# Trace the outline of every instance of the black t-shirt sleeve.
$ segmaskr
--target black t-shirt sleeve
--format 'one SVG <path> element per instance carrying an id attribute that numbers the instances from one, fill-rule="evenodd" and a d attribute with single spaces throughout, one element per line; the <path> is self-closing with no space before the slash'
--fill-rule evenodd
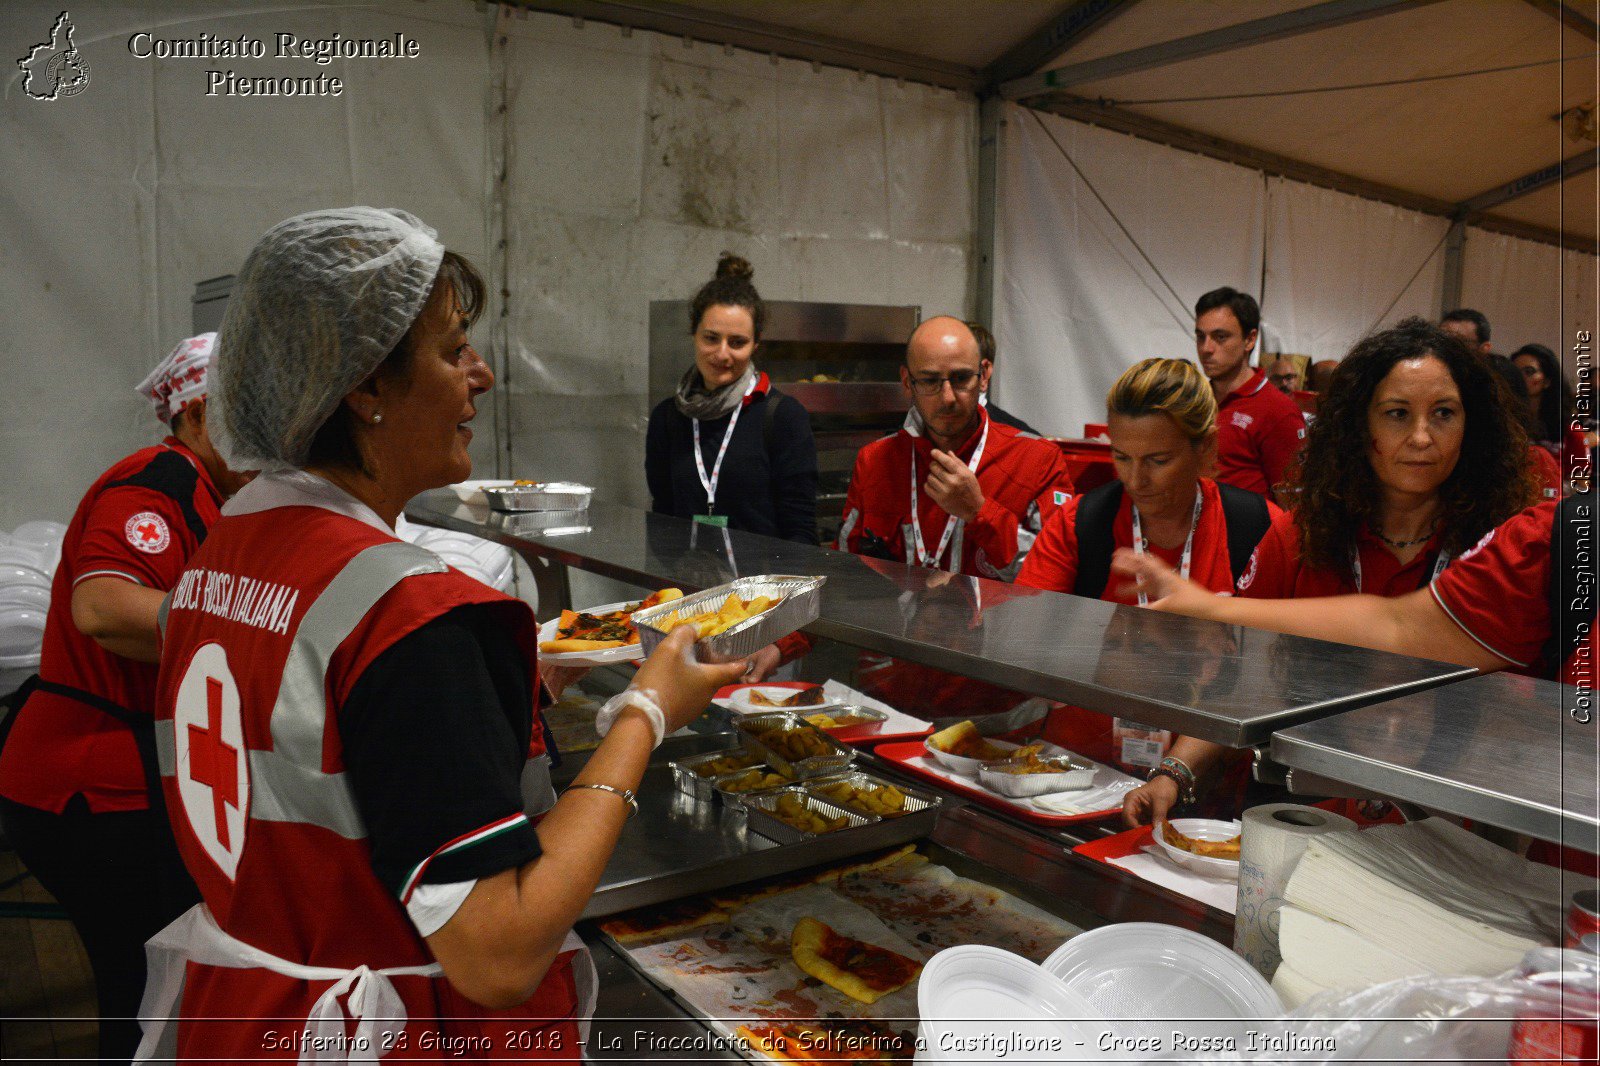
<path id="1" fill-rule="evenodd" d="M 368 833 L 373 867 L 380 880 L 404 901 L 416 884 L 455 882 L 485 877 L 526 863 L 541 854 L 537 834 L 524 814 L 520 783 L 532 724 L 529 666 L 497 605 L 472 605 L 457 608 L 415 630 L 379 655 L 357 680 L 339 713 L 338 723 L 349 784 Z"/>
<path id="2" fill-rule="evenodd" d="M 645 454 L 645 467 L 647 486 L 651 496 L 653 511 L 657 513 L 673 514 L 673 493 L 671 469 L 671 436 L 667 406 L 672 402 L 670 398 L 652 409 L 647 428 Z"/>
<path id="3" fill-rule="evenodd" d="M 780 394 L 773 416 L 771 452 L 769 456 L 777 536 L 786 539 L 815 545 L 818 480 L 817 454 L 809 416 L 803 405 L 791 397 Z"/>

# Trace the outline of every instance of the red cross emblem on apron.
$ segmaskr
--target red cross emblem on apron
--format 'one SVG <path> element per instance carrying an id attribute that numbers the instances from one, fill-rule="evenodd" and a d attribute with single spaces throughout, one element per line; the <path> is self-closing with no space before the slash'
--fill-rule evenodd
<path id="1" fill-rule="evenodd" d="M 197 648 L 179 685 L 174 715 L 177 784 L 184 814 L 197 840 L 230 881 L 235 878 L 244 842 L 250 785 L 247 754 L 242 733 L 239 692 L 222 645 L 212 642 Z"/>

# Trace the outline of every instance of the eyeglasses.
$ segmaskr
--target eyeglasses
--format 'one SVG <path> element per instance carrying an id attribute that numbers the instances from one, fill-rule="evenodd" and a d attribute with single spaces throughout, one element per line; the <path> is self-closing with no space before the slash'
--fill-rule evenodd
<path id="1" fill-rule="evenodd" d="M 971 370 L 960 370 L 945 376 L 934 376 L 914 377 L 910 379 L 913 390 L 917 395 L 929 397 L 941 394 L 946 383 L 954 393 L 961 394 L 973 391 L 978 386 L 980 372 Z"/>

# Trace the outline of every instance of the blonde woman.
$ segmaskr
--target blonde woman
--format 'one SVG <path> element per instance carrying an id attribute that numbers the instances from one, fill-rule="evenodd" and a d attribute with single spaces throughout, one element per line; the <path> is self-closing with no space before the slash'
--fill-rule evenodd
<path id="1" fill-rule="evenodd" d="M 1217 404 L 1209 382 L 1193 363 L 1176 359 L 1147 359 L 1126 370 L 1107 395 L 1107 429 L 1118 480 L 1073 499 L 1047 522 L 1017 577 L 1018 584 L 1132 605 L 1141 601 L 1119 589 L 1123 582 L 1111 580 L 1110 558 L 1117 547 L 1151 554 L 1200 585 L 1217 593 L 1230 591 L 1279 509 L 1261 495 L 1221 484 L 1201 474 L 1215 462 Z M 1166 735 L 1073 706 L 1054 711 L 1045 724 L 1044 738 L 1091 758 L 1182 777 L 1186 769 L 1164 763 Z M 1191 791 L 1192 777 L 1181 782 Z"/>

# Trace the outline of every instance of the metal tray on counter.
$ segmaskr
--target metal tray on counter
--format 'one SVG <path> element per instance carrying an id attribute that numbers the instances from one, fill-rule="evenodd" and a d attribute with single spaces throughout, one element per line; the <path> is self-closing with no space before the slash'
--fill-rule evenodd
<path id="1" fill-rule="evenodd" d="M 910 817 L 937 808 L 943 800 L 935 794 L 882 778 L 862 770 L 853 770 L 849 772 L 810 779 L 803 783 L 806 789 L 831 803 L 862 813 L 886 819 L 897 819 Z M 905 805 L 898 814 L 883 814 L 853 807 L 821 792 L 822 788 L 836 783 L 845 783 L 861 789 L 870 788 L 892 787 L 905 796 Z"/>
<path id="2" fill-rule="evenodd" d="M 809 792 L 805 787 L 795 786 L 750 794 L 743 803 L 749 829 L 780 844 L 794 843 L 851 831 L 881 823 L 882 819 L 850 810 Z M 829 819 L 842 817 L 848 820 L 849 825 L 825 834 L 806 832 L 778 818 L 774 812 L 784 796 L 794 796 L 809 810 Z"/>
<path id="3" fill-rule="evenodd" d="M 591 532 L 587 509 L 518 512 L 494 511 L 488 517 L 488 527 L 519 536 L 535 535 L 552 536 L 569 535 Z"/>
<path id="4" fill-rule="evenodd" d="M 491 510 L 506 512 L 572 511 L 587 509 L 593 493 L 592 487 L 576 483 L 552 481 L 526 485 L 485 486 L 482 491 Z"/>
<path id="5" fill-rule="evenodd" d="M 803 717 L 792 712 L 777 712 L 771 714 L 749 715 L 736 722 L 736 729 L 747 748 L 778 772 L 796 781 L 843 772 L 849 768 L 855 757 L 855 750 L 819 728 L 804 721 Z M 784 733 L 802 733 L 811 735 L 826 753 L 791 761 L 762 738 L 767 732 Z"/>
<path id="6" fill-rule="evenodd" d="M 779 597 L 779 602 L 762 613 L 744 621 L 719 634 L 699 640 L 694 644 L 697 660 L 704 662 L 730 662 L 745 658 L 817 619 L 821 608 L 821 589 L 827 578 L 783 575 L 762 575 L 743 578 L 634 613 L 633 618 L 647 656 L 665 638 L 666 632 L 654 626 L 676 612 L 682 617 L 713 609 L 725 601 L 730 594 L 747 601 L 759 596 Z"/>

